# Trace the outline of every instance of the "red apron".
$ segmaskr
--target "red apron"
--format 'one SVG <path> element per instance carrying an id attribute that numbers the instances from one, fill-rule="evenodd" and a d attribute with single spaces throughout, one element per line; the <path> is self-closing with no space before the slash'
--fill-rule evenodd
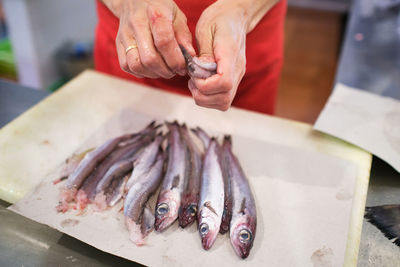
<path id="1" fill-rule="evenodd" d="M 247 35 L 246 46 L 246 72 L 240 84 L 233 102 L 234 106 L 269 114 L 273 113 L 275 106 L 277 91 L 281 69 L 283 61 L 283 34 L 284 18 L 286 10 L 286 0 L 282 0 L 270 10 L 253 30 Z M 133 76 L 121 70 L 119 65 L 118 58 L 115 46 L 115 39 L 117 34 L 119 22 L 117 18 L 112 14 L 104 4 L 97 0 L 98 23 L 96 30 L 95 50 L 94 53 L 96 70 L 158 88 L 181 94 L 190 95 L 187 85 L 188 80 L 188 76 L 182 77 L 178 75 L 171 79 L 150 79 L 146 78 L 140 79 Z M 194 34 L 196 24 L 203 10 L 215 1 L 207 0 L 198 1 L 180 0 L 175 1 L 187 18 L 190 31 Z"/>

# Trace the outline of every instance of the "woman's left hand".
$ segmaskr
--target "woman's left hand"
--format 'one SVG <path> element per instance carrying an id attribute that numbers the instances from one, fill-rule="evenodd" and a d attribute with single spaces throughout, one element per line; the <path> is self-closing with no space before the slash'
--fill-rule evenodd
<path id="1" fill-rule="evenodd" d="M 196 39 L 199 50 L 199 59 L 208 62 L 213 58 L 217 64 L 217 74 L 206 79 L 192 78 L 189 81 L 189 88 L 197 105 L 226 111 L 231 105 L 236 93 L 238 86 L 244 75 L 246 67 L 246 58 L 245 53 L 247 33 L 251 31 L 268 10 L 278 1 L 275 0 L 219 0 L 207 8 L 202 14 L 196 26 Z"/>

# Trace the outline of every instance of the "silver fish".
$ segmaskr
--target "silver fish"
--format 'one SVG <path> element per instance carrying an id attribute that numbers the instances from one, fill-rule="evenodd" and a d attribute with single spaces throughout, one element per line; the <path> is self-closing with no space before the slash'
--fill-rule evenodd
<path id="1" fill-rule="evenodd" d="M 140 153 L 138 153 L 133 157 L 128 159 L 122 160 L 112 165 L 101 180 L 98 183 L 96 187 L 96 194 L 94 200 L 95 205 L 98 211 L 104 210 L 109 206 L 113 206 L 122 198 L 124 189 L 120 187 L 126 184 L 127 179 L 129 179 L 131 170 L 133 169 L 133 161 L 135 160 L 135 156 Z M 126 176 L 128 176 L 126 180 L 125 179 Z"/>
<path id="2" fill-rule="evenodd" d="M 231 170 L 228 157 L 227 157 L 226 153 L 223 153 L 223 150 L 221 150 L 220 159 L 223 174 L 224 182 L 224 208 L 220 229 L 220 234 L 224 234 L 229 231 L 229 228 L 232 216 L 232 201 L 231 178 Z M 225 136 L 223 147 L 228 145 L 225 143 L 230 139 L 230 137 Z"/>
<path id="3" fill-rule="evenodd" d="M 179 225 L 183 228 L 192 224 L 196 220 L 198 207 L 200 186 L 201 174 L 202 158 L 202 154 L 190 136 L 186 125 L 181 126 L 181 133 L 184 141 L 188 149 L 188 166 L 186 167 L 187 171 L 187 183 L 182 199 L 178 217 Z"/>
<path id="4" fill-rule="evenodd" d="M 146 147 L 137 159 L 135 160 L 133 170 L 131 176 L 128 181 L 126 185 L 126 189 L 129 190 L 130 187 L 134 184 L 136 180 L 140 179 L 141 176 L 146 174 L 149 170 L 150 168 L 153 164 L 155 160 L 161 144 L 164 139 L 164 136 L 160 135 L 158 135 L 152 143 Z"/>
<path id="5" fill-rule="evenodd" d="M 73 172 L 69 175 L 65 186 L 60 189 L 59 204 L 56 208 L 58 212 L 66 212 L 69 208 L 69 203 L 73 201 L 76 197 L 78 191 L 88 176 L 92 173 L 96 166 L 101 162 L 115 149 L 122 143 L 128 141 L 128 140 L 136 142 L 138 140 L 143 136 L 151 132 L 154 128 L 155 121 L 153 121 L 142 130 L 138 133 L 126 134 L 109 140 L 94 150 L 87 153 Z"/>
<path id="6" fill-rule="evenodd" d="M 149 198 L 157 189 L 161 182 L 164 162 L 164 153 L 161 151 L 158 155 L 155 162 L 147 174 L 141 177 L 135 182 L 129 190 L 124 203 L 124 208 L 125 222 L 129 231 L 131 241 L 139 246 L 144 244 L 144 238 L 150 230 L 151 226 L 154 222 L 154 215 L 149 216 L 148 211 L 143 211 Z M 153 218 L 149 224 L 149 217 Z"/>
<path id="7" fill-rule="evenodd" d="M 197 127 L 190 130 L 202 141 L 200 142 L 202 142 L 205 149 L 205 151 L 208 147 L 211 139 L 209 135 L 201 128 L 199 127 Z"/>
<path id="8" fill-rule="evenodd" d="M 219 158 L 220 149 L 216 140 L 212 137 L 204 158 L 201 182 L 201 189 L 200 194 L 198 219 L 199 225 L 199 231 L 203 248 L 207 251 L 214 244 L 220 228 L 224 205 L 224 183 Z"/>
<path id="9" fill-rule="evenodd" d="M 128 158 L 134 155 L 150 142 L 150 136 L 145 136 L 137 142 L 119 148 L 115 150 L 103 160 L 84 182 L 76 195 L 77 207 L 78 211 L 83 211 L 89 202 L 93 201 L 95 197 L 96 193 L 96 187 L 98 183 L 104 176 L 111 166 L 117 162 Z"/>
<path id="10" fill-rule="evenodd" d="M 186 63 L 189 76 L 196 78 L 206 79 L 207 78 L 215 74 L 217 69 L 217 64 L 214 62 L 207 62 L 199 61 L 201 60 L 197 57 L 192 57 L 185 48 L 181 45 L 179 45 L 182 53 L 184 57 Z"/>
<path id="11" fill-rule="evenodd" d="M 253 245 L 256 233 L 257 218 L 254 198 L 247 179 L 238 160 L 232 151 L 231 136 L 225 136 L 223 144 L 223 152 L 227 160 L 230 172 L 232 196 L 233 203 L 232 208 L 232 217 L 230 225 L 230 237 L 231 243 L 237 255 L 242 258 L 247 258 Z"/>
<path id="12" fill-rule="evenodd" d="M 157 202 L 155 214 L 155 230 L 161 232 L 173 223 L 177 219 L 182 197 L 183 191 L 185 187 L 185 170 L 187 159 L 187 150 L 179 132 L 179 126 L 177 122 L 172 123 L 167 123 L 167 127 L 169 128 L 168 147 L 168 164 L 166 173 L 160 191 Z"/>

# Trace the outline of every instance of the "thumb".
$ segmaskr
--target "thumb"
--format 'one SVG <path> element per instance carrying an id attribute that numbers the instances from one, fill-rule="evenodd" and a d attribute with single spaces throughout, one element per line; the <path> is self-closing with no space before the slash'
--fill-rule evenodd
<path id="1" fill-rule="evenodd" d="M 198 49 L 199 49 L 199 57 L 208 59 L 212 58 L 214 62 L 213 40 L 214 42 L 214 27 L 203 25 L 200 20 L 196 27 L 196 31 L 195 35 Z"/>

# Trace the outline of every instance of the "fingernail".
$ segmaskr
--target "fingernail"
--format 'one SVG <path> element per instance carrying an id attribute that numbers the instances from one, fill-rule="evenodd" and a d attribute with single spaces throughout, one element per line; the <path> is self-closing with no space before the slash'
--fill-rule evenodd
<path id="1" fill-rule="evenodd" d="M 177 73 L 181 76 L 185 76 L 186 74 L 186 69 L 180 69 L 182 70 L 178 70 Z"/>

